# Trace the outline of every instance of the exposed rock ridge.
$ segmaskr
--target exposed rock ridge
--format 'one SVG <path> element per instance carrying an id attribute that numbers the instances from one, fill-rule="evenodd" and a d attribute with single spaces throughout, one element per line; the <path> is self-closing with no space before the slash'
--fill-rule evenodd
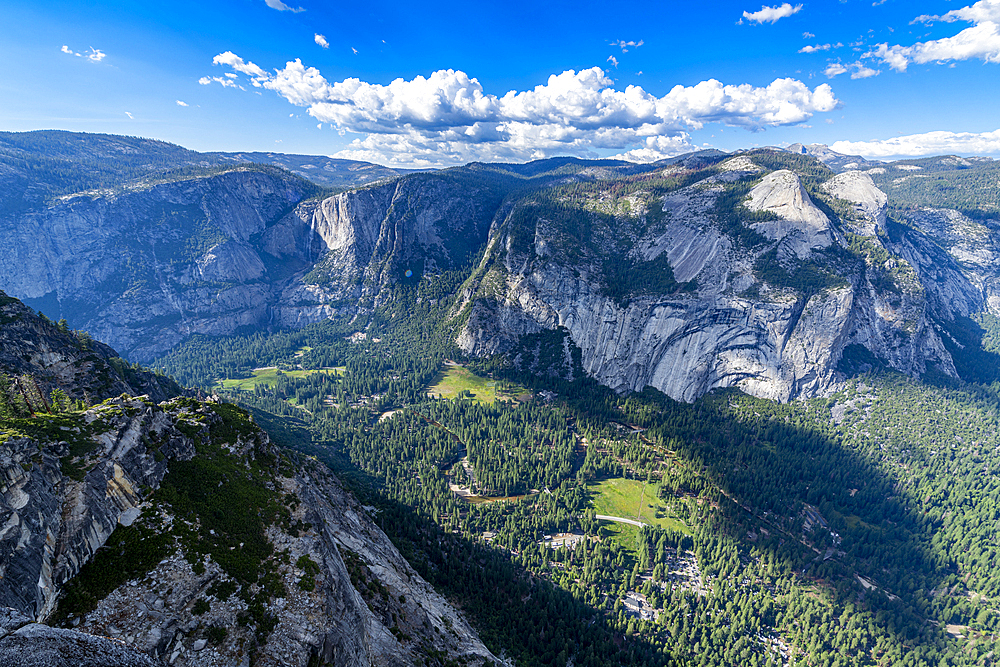
<path id="1" fill-rule="evenodd" d="M 286 522 L 267 527 L 266 538 L 273 546 L 284 597 L 267 599 L 264 611 L 275 623 L 266 633 L 240 625 L 252 596 L 213 593 L 212 584 L 223 584 L 238 592 L 242 589 L 213 558 L 187 552 L 182 539 L 145 576 L 125 582 L 98 601 L 95 609 L 67 617 L 76 631 L 22 623 L 66 617 L 66 611 L 52 616 L 62 590 L 119 526 L 139 525 L 156 533 L 170 533 L 176 525 L 191 525 L 167 506 L 149 502 L 173 462 L 198 457 L 198 442 L 212 437 L 223 418 L 213 407 L 184 397 L 157 406 L 123 396 L 79 414 L 62 417 L 52 435 L 8 438 L 0 447 L 0 608 L 14 608 L 5 624 L 24 626 L 0 640 L 0 656 L 32 650 L 57 664 L 158 665 L 247 665 L 252 651 L 257 665 L 302 665 L 318 660 L 339 667 L 422 664 L 429 651 L 473 665 L 496 661 L 461 615 L 413 571 L 367 513 L 321 464 L 309 461 L 275 473 L 268 492 L 292 508 Z M 256 430 L 224 444 L 224 455 L 241 461 L 280 456 L 263 432 Z M 365 580 L 355 583 L 360 567 Z"/>
<path id="2" fill-rule="evenodd" d="M 161 663 L 119 642 L 103 637 L 99 637 L 68 629 L 54 628 L 33 622 L 12 608 L 0 609 L 0 663 L 7 667 L 158 667 Z"/>
<path id="3" fill-rule="evenodd" d="M 70 398 L 100 400 L 123 394 L 148 395 L 152 401 L 158 402 L 181 393 L 181 388 L 170 379 L 144 370 L 133 368 L 120 358 L 114 349 L 81 333 L 61 329 L 52 323 L 44 320 L 22 303 L 0 292 L 0 369 L 12 375 L 29 374 L 45 395 L 57 387 L 65 391 Z"/>
<path id="4" fill-rule="evenodd" d="M 421 636 L 427 641 L 428 628 L 432 629 L 432 647 L 473 663 L 496 659 L 484 646 L 466 620 L 405 561 L 388 538 L 371 520 L 367 511 L 348 493 L 334 477 L 317 464 L 311 464 L 307 473 L 298 477 L 299 493 L 320 531 L 326 557 L 343 577 L 336 580 L 346 587 L 341 604 L 354 605 L 360 623 L 356 634 L 341 633 L 341 637 L 352 637 L 357 641 L 364 639 L 363 646 L 341 647 L 338 653 L 355 656 L 357 665 L 401 665 L 419 663 Z M 389 593 L 381 599 L 379 608 L 365 601 L 350 585 L 340 553 L 359 558 L 366 568 Z M 328 653 L 332 658 L 336 644 L 328 642 Z M 395 633 L 390 630 L 393 625 L 399 630 Z"/>
<path id="5" fill-rule="evenodd" d="M 66 440 L 42 441 L 32 438 L 11 438 L 0 444 L 0 545 L 0 571 L 4 583 L 0 587 L 0 606 L 15 608 L 40 621 L 52 612 L 60 589 L 105 542 L 125 514 L 142 503 L 145 489 L 157 488 L 166 471 L 169 458 L 191 458 L 195 453 L 191 441 L 178 431 L 165 413 L 138 399 L 112 399 L 80 415 L 63 435 L 93 448 L 82 456 L 74 456 Z M 79 481 L 63 474 L 66 463 L 87 471 Z M 142 442 L 152 438 L 159 442 L 158 455 Z"/>

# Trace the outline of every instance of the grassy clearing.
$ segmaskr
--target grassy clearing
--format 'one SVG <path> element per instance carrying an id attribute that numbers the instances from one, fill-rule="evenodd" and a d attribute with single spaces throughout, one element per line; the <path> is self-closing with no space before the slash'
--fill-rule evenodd
<path id="1" fill-rule="evenodd" d="M 506 390 L 501 388 L 498 395 L 497 382 L 488 378 L 478 376 L 459 364 L 446 363 L 443 371 L 438 374 L 428 392 L 429 396 L 451 399 L 458 398 L 466 392 L 475 400 L 485 403 L 493 403 L 498 397 L 502 400 L 514 400 L 528 391 L 520 386 L 514 386 Z"/>
<path id="2" fill-rule="evenodd" d="M 691 534 L 690 529 L 672 514 L 668 507 L 657 497 L 657 488 L 655 484 L 644 484 L 639 481 L 620 478 L 614 478 L 588 484 L 588 489 L 593 497 L 592 504 L 597 514 L 621 517 L 640 521 L 675 531 Z M 630 527 L 616 525 L 607 529 L 621 532 Z"/>
<path id="3" fill-rule="evenodd" d="M 346 369 L 342 368 L 315 370 L 295 370 L 283 371 L 272 367 L 253 370 L 251 378 L 217 380 L 216 386 L 231 391 L 253 391 L 258 384 L 270 387 L 274 387 L 277 383 L 279 375 L 285 375 L 290 377 L 299 378 L 318 373 L 323 373 L 335 375 L 342 375 Z"/>

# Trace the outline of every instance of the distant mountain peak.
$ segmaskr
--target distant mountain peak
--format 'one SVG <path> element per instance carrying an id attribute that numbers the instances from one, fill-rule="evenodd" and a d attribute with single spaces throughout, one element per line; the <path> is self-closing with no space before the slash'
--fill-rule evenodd
<path id="1" fill-rule="evenodd" d="M 787 146 L 784 150 L 790 152 L 813 156 L 837 172 L 859 169 L 865 169 L 884 165 L 881 161 L 868 160 L 858 155 L 847 155 L 831 150 L 827 144 L 806 144 L 797 143 Z"/>

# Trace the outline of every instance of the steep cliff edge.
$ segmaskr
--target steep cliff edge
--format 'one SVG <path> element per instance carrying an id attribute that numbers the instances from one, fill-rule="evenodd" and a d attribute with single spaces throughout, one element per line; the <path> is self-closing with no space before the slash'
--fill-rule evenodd
<path id="1" fill-rule="evenodd" d="M 315 187 L 282 170 L 257 165 L 149 177 L 149 166 L 169 157 L 191 166 L 198 154 L 174 154 L 176 147 L 127 145 L 107 139 L 101 151 L 147 151 L 114 173 L 115 187 L 65 191 L 77 181 L 27 188 L 17 206 L 0 214 L 0 252 L 16 259 L 0 267 L 0 286 L 54 317 L 64 317 L 141 361 L 151 361 L 196 334 L 227 335 L 243 331 L 305 326 L 331 317 L 367 315 L 438 280 L 449 288 L 463 281 L 453 319 L 461 349 L 475 355 L 510 352 L 523 334 L 563 325 L 583 354 L 585 371 L 622 392 L 652 386 L 689 401 L 716 387 L 738 386 L 756 395 L 783 400 L 822 393 L 837 377 L 843 350 L 858 344 L 892 367 L 913 376 L 935 369 L 952 376 L 956 368 L 940 338 L 940 323 L 988 309 L 1000 314 L 1000 273 L 993 267 L 1000 230 L 989 188 L 997 169 L 991 162 L 945 158 L 876 165 L 807 145 L 798 151 L 701 152 L 651 165 L 553 158 L 523 165 L 483 164 L 406 176 L 319 199 Z M 928 173 L 963 179 L 954 192 L 973 193 L 974 210 L 920 204 L 935 199 Z M 946 191 L 941 201 L 957 205 L 968 200 Z"/>
<path id="2" fill-rule="evenodd" d="M 335 665 L 415 665 L 439 658 L 479 665 L 495 660 L 463 617 L 412 570 L 369 515 L 321 464 L 278 449 L 244 411 L 229 404 L 178 397 L 159 403 L 122 394 L 85 409 L 63 403 L 44 410 L 36 398 L 17 406 L 17 387 L 5 381 L 0 386 L 0 605 L 0 619 L 20 617 L 37 623 L 14 623 L 0 635 L 0 663 L 42 664 L 22 661 L 27 649 L 57 664 L 306 665 L 318 660 Z M 21 344 L 24 350 L 44 346 L 52 355 L 74 347 L 75 336 L 35 316 L 12 299 L 2 312 L 21 315 L 14 321 L 0 320 L 0 337 L 12 344 L 27 326 L 41 342 Z M 83 396 L 86 379 L 54 372 L 47 381 L 63 393 Z M 47 369 L 43 360 L 16 369 L 24 380 Z M 109 348 L 95 343 L 92 354 L 100 360 Z M 111 387 L 126 385 L 124 377 L 115 377 Z"/>
<path id="3" fill-rule="evenodd" d="M 266 323 L 276 284 L 301 265 L 268 266 L 254 238 L 316 189 L 290 174 L 269 168 L 236 167 L 222 173 L 140 184 L 124 189 L 61 196 L 44 207 L 0 217 L 0 253 L 9 259 L 0 266 L 0 287 L 51 316 L 62 317 L 141 361 L 195 333 L 228 333 L 239 326 Z"/>
<path id="4" fill-rule="evenodd" d="M 122 394 L 147 395 L 151 400 L 158 402 L 181 393 L 182 389 L 170 378 L 150 373 L 126 362 L 109 346 L 95 340 L 85 331 L 70 331 L 64 322 L 56 325 L 40 316 L 21 302 L 0 291 L 0 370 L 11 375 L 29 375 L 34 385 L 47 399 L 52 389 L 61 388 L 71 400 L 85 400 L 89 398 L 98 400 Z"/>
<path id="5" fill-rule="evenodd" d="M 622 391 L 637 391 L 650 385 L 679 400 L 691 401 L 715 387 L 737 386 L 753 395 L 780 400 L 819 394 L 839 377 L 837 365 L 846 346 L 858 343 L 899 371 L 918 376 L 933 366 L 952 376 L 955 368 L 933 324 L 941 298 L 928 299 L 919 271 L 884 234 L 887 201 L 866 174 L 835 176 L 813 160 L 766 151 L 746 154 L 701 171 L 679 171 L 673 166 L 630 183 L 627 197 L 615 195 L 616 183 L 600 184 L 551 197 L 545 204 L 521 202 L 506 218 L 494 220 L 489 248 L 463 305 L 467 320 L 457 342 L 471 355 L 510 351 L 521 334 L 563 326 L 582 353 L 583 369 L 603 383 Z M 955 286 L 963 314 L 976 310 L 977 295 Z M 902 229 L 900 243 L 927 244 L 925 235 Z M 567 208 L 576 218 L 567 225 Z"/>

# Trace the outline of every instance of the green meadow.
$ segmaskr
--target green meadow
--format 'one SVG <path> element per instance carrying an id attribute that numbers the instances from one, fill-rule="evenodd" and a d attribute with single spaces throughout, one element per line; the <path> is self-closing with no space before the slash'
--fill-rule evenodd
<path id="1" fill-rule="evenodd" d="M 498 398 L 497 381 L 476 375 L 464 367 L 456 364 L 447 363 L 427 392 L 429 396 L 452 399 L 465 395 L 484 403 L 492 403 Z M 518 386 L 514 386 L 507 390 L 500 389 L 499 396 L 500 400 L 513 400 L 527 395 L 527 390 Z"/>
<path id="2" fill-rule="evenodd" d="M 216 386 L 231 391 L 248 391 L 252 392 L 257 385 L 272 387 L 276 386 L 279 376 L 284 375 L 295 378 L 300 378 L 319 373 L 335 375 L 342 375 L 345 369 L 341 368 L 314 370 L 281 370 L 274 367 L 255 369 L 250 378 L 230 379 L 218 380 Z"/>
<path id="3" fill-rule="evenodd" d="M 670 510 L 657 496 L 657 484 L 645 484 L 641 481 L 619 478 L 613 478 L 589 483 L 587 488 L 592 495 L 592 506 L 597 514 L 613 516 L 641 521 L 648 524 L 690 534 L 690 529 L 672 514 Z M 627 526 L 615 526 L 617 532 Z"/>

